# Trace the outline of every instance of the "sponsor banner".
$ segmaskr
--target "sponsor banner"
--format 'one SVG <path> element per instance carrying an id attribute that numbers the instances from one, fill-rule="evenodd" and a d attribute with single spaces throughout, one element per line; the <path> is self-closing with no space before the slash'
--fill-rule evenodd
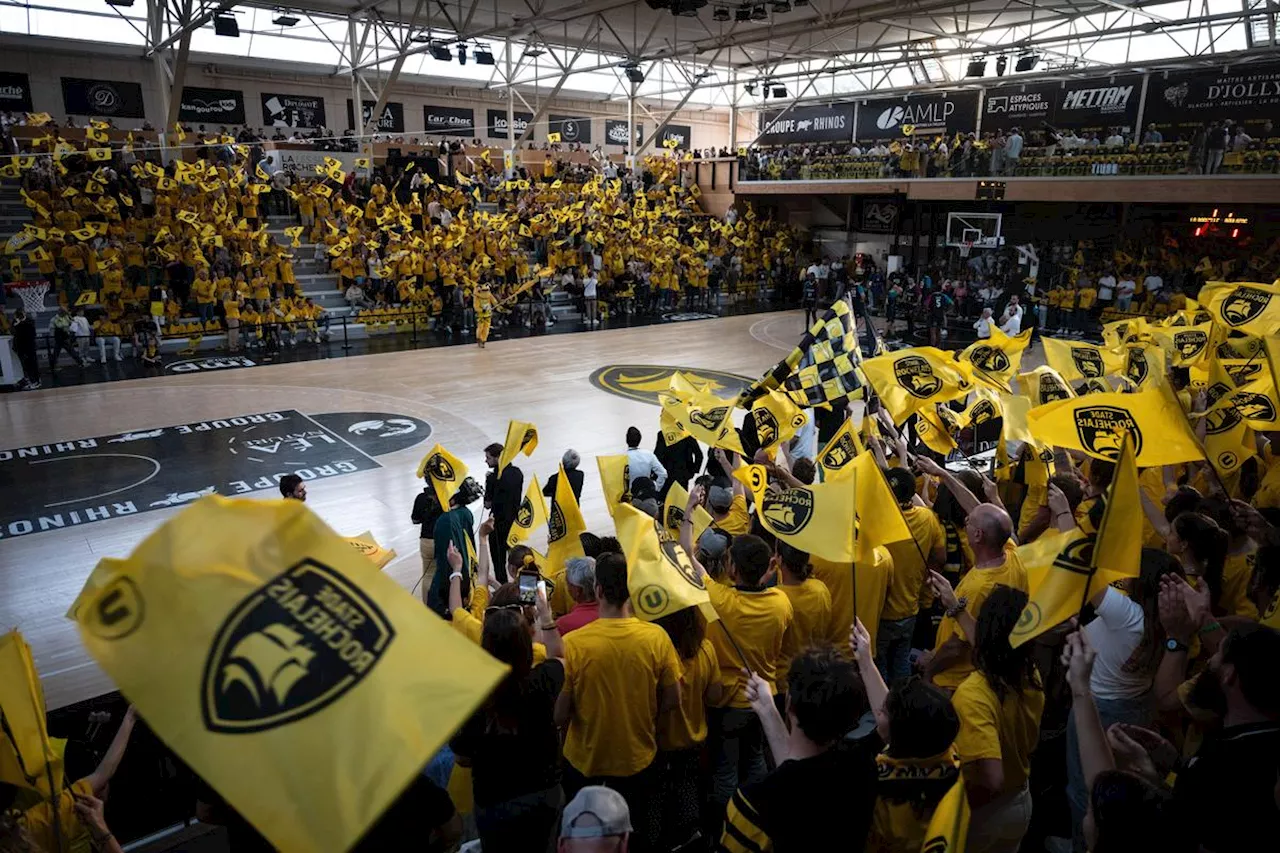
<path id="1" fill-rule="evenodd" d="M 893 233 L 897 231 L 901 213 L 901 206 L 898 200 L 890 198 L 879 198 L 869 197 L 861 199 L 861 205 L 859 230 L 868 233 Z"/>
<path id="2" fill-rule="evenodd" d="M 432 105 L 424 105 L 424 127 L 427 134 L 472 137 L 476 136 L 474 109 Z"/>
<path id="3" fill-rule="evenodd" d="M 628 122 L 624 120 L 605 120 L 605 143 L 614 145 L 627 146 Z M 643 124 L 638 122 L 634 124 L 635 136 L 635 145 L 643 144 Z"/>
<path id="4" fill-rule="evenodd" d="M 505 110 L 487 109 L 486 132 L 489 138 L 507 139 L 509 137 L 507 123 L 507 114 Z M 518 139 L 533 120 L 534 115 L 530 113 L 517 111 L 513 113 L 515 139 Z"/>
<path id="5" fill-rule="evenodd" d="M 235 90 L 212 89 L 187 86 L 183 88 L 178 118 L 183 123 L 225 124 L 242 125 L 246 123 L 245 105 L 242 91 Z"/>
<path id="6" fill-rule="evenodd" d="M 316 177 L 315 166 L 323 166 L 326 158 L 339 159 L 345 172 L 352 172 L 355 168 L 355 160 L 360 156 L 356 153 L 320 151 L 321 150 L 266 150 L 265 155 L 273 173 L 281 169 L 290 170 L 303 177 Z"/>
<path id="7" fill-rule="evenodd" d="M 263 126 L 294 129 L 306 129 L 326 127 L 326 119 L 324 99 L 318 96 L 295 95 L 279 93 L 262 93 Z"/>
<path id="8" fill-rule="evenodd" d="M 787 111 L 778 110 L 762 113 L 760 117 L 761 134 L 755 139 L 756 144 L 770 145 L 797 142 L 850 142 L 853 136 L 854 105 L 850 103 L 801 107 L 795 107 Z"/>
<path id="9" fill-rule="evenodd" d="M 404 110 L 403 102 L 387 102 L 374 127 L 374 132 L 391 133 L 405 133 Z M 360 133 L 368 123 L 373 109 L 376 105 L 375 101 L 365 100 L 361 102 L 361 121 L 359 127 L 357 127 L 353 111 L 353 103 L 351 99 L 347 99 L 347 114 L 348 126 Z"/>
<path id="10" fill-rule="evenodd" d="M 106 81 L 63 77 L 61 80 L 65 110 L 68 114 L 97 117 L 124 118 L 145 118 L 145 112 L 142 89 L 138 83 L 118 81 Z"/>
<path id="11" fill-rule="evenodd" d="M 548 120 L 548 133 L 560 132 L 562 143 L 588 143 L 592 142 L 591 125 L 591 119 L 587 117 L 550 114 Z"/>
<path id="12" fill-rule="evenodd" d="M 943 94 L 915 96 L 907 98 L 875 99 L 864 102 L 858 107 L 856 139 L 861 140 L 903 138 L 903 127 L 910 126 L 916 135 L 967 133 L 975 131 L 978 107 L 978 94 L 975 90 Z"/>
<path id="13" fill-rule="evenodd" d="M 1046 123 L 1058 128 L 1089 132 L 1102 132 L 1118 126 L 1132 133 L 1136 125 L 1142 85 L 1142 75 L 1132 74 L 1065 83 L 1055 82 L 1006 86 L 985 90 L 982 123 L 982 131 L 1007 131 L 1017 126 L 1024 131 L 1037 128 Z"/>
<path id="14" fill-rule="evenodd" d="M 33 105 L 28 74 L 15 72 L 0 72 L 0 112 L 33 112 Z"/>
<path id="15" fill-rule="evenodd" d="M 659 131 L 658 138 L 655 145 L 660 148 L 690 149 L 692 145 L 692 131 L 689 125 L 665 124 Z"/>
<path id="16" fill-rule="evenodd" d="M 1176 138 L 1188 138 L 1197 126 L 1227 119 L 1242 125 L 1251 136 L 1260 137 L 1268 123 L 1280 122 L 1280 63 L 1233 65 L 1224 71 L 1221 67 L 1202 71 L 1170 72 L 1150 75 L 1143 121 L 1154 125 L 1166 135 L 1166 141 Z"/>

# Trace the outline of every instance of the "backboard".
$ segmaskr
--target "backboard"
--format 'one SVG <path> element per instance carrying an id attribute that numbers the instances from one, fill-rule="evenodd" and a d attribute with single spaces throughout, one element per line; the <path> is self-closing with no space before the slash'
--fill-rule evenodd
<path id="1" fill-rule="evenodd" d="M 975 248 L 995 249 L 1001 245 L 1001 228 L 1002 214 L 981 212 L 949 212 L 947 222 L 946 244 L 955 247 L 971 244 Z"/>

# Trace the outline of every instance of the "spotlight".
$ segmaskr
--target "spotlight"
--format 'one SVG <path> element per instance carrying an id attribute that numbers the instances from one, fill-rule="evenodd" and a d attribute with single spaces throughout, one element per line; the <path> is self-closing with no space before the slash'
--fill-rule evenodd
<path id="1" fill-rule="evenodd" d="M 1038 55 L 1029 53 L 1019 56 L 1016 62 L 1015 69 L 1018 72 L 1032 71 L 1038 63 L 1040 58 Z"/>
<path id="2" fill-rule="evenodd" d="M 476 64 L 484 66 L 495 66 L 495 59 L 490 49 L 487 45 L 479 45 L 474 48 L 473 53 Z"/>
<path id="3" fill-rule="evenodd" d="M 466 45 L 461 43 L 457 44 L 457 57 L 460 65 L 465 65 L 467 61 Z"/>
<path id="4" fill-rule="evenodd" d="M 670 11 L 673 16 L 696 18 L 700 9 L 707 5 L 708 0 L 670 0 Z"/>
<path id="5" fill-rule="evenodd" d="M 106 0 L 107 5 L 115 7 L 130 7 L 134 5 L 134 0 Z"/>
<path id="6" fill-rule="evenodd" d="M 213 21 L 215 33 L 219 36 L 232 37 L 239 37 L 240 34 L 237 21 L 233 14 L 220 14 L 214 16 Z"/>
<path id="7" fill-rule="evenodd" d="M 452 54 L 447 44 L 440 42 L 432 42 L 429 48 L 429 52 L 434 59 L 447 62 L 452 60 Z"/>
<path id="8" fill-rule="evenodd" d="M 545 51 L 536 45 L 527 47 L 524 55 L 530 58 L 537 58 L 545 54 Z"/>
<path id="9" fill-rule="evenodd" d="M 624 73 L 627 79 L 632 83 L 639 84 L 645 82 L 645 76 L 638 64 L 633 63 L 629 63 L 624 66 Z"/>
<path id="10" fill-rule="evenodd" d="M 995 67 L 997 76 L 1003 76 L 1007 70 L 1008 62 L 1007 56 L 1002 55 L 997 58 Z"/>
<path id="11" fill-rule="evenodd" d="M 768 14 L 763 3 L 759 3 L 754 6 L 750 13 L 750 21 L 763 22 L 768 20 Z"/>
<path id="12" fill-rule="evenodd" d="M 772 91 L 773 97 L 778 98 L 785 98 L 788 94 L 787 89 L 783 86 L 775 86 Z"/>
<path id="13" fill-rule="evenodd" d="M 717 6 L 713 9 L 712 18 L 714 21 L 723 22 L 731 20 L 731 14 L 729 8 Z"/>
<path id="14" fill-rule="evenodd" d="M 713 77 L 715 76 L 715 72 L 710 70 L 706 70 L 698 73 L 695 77 L 696 80 L 701 80 Z"/>
<path id="15" fill-rule="evenodd" d="M 283 27 L 292 27 L 297 25 L 301 21 L 298 17 L 282 12 L 277 17 L 273 18 L 273 24 Z"/>
<path id="16" fill-rule="evenodd" d="M 772 5 L 772 11 L 775 13 L 787 13 L 791 11 L 792 7 L 789 0 L 773 0 Z"/>
<path id="17" fill-rule="evenodd" d="M 979 59 L 977 60 L 971 60 L 968 64 L 966 75 L 968 77 L 981 77 L 985 75 L 987 64 L 985 59 Z"/>
<path id="18" fill-rule="evenodd" d="M 671 5 L 670 0 L 646 0 L 647 5 L 652 9 L 656 10 L 660 10 L 668 8 Z"/>
<path id="19" fill-rule="evenodd" d="M 754 82 L 750 82 L 745 85 L 745 90 L 748 95 L 754 96 L 756 92 L 756 85 Z"/>
<path id="20" fill-rule="evenodd" d="M 735 11 L 735 21 L 740 22 L 749 22 L 752 18 L 752 8 L 748 5 L 739 6 Z"/>

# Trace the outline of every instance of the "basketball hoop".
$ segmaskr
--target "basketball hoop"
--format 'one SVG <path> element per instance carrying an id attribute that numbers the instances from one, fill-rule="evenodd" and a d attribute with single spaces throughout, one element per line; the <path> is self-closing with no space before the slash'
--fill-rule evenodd
<path id="1" fill-rule="evenodd" d="M 33 315 L 43 310 L 45 306 L 44 300 L 50 288 L 50 283 L 46 281 L 20 281 L 11 283 L 6 286 L 10 293 L 17 293 L 21 300 L 25 311 L 29 315 Z"/>
<path id="2" fill-rule="evenodd" d="M 959 247 L 959 253 L 961 258 L 969 258 L 973 243 L 970 241 L 963 241 Z"/>

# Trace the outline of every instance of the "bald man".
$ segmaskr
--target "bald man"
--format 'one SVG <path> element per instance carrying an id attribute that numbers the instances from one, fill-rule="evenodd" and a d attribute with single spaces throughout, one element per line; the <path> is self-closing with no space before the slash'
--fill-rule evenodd
<path id="1" fill-rule="evenodd" d="M 938 631 L 934 650 L 921 656 L 918 664 L 926 679 L 945 689 L 954 690 L 974 669 L 971 654 L 977 616 L 983 604 L 997 586 L 1004 585 L 1028 592 L 1027 573 L 1019 558 L 1012 537 L 1012 520 L 1003 508 L 990 503 L 980 503 L 969 510 L 964 531 L 974 556 L 974 565 L 962 578 L 958 587 L 953 590 L 946 578 L 936 572 L 931 573 L 930 584 L 947 609 Z"/>

